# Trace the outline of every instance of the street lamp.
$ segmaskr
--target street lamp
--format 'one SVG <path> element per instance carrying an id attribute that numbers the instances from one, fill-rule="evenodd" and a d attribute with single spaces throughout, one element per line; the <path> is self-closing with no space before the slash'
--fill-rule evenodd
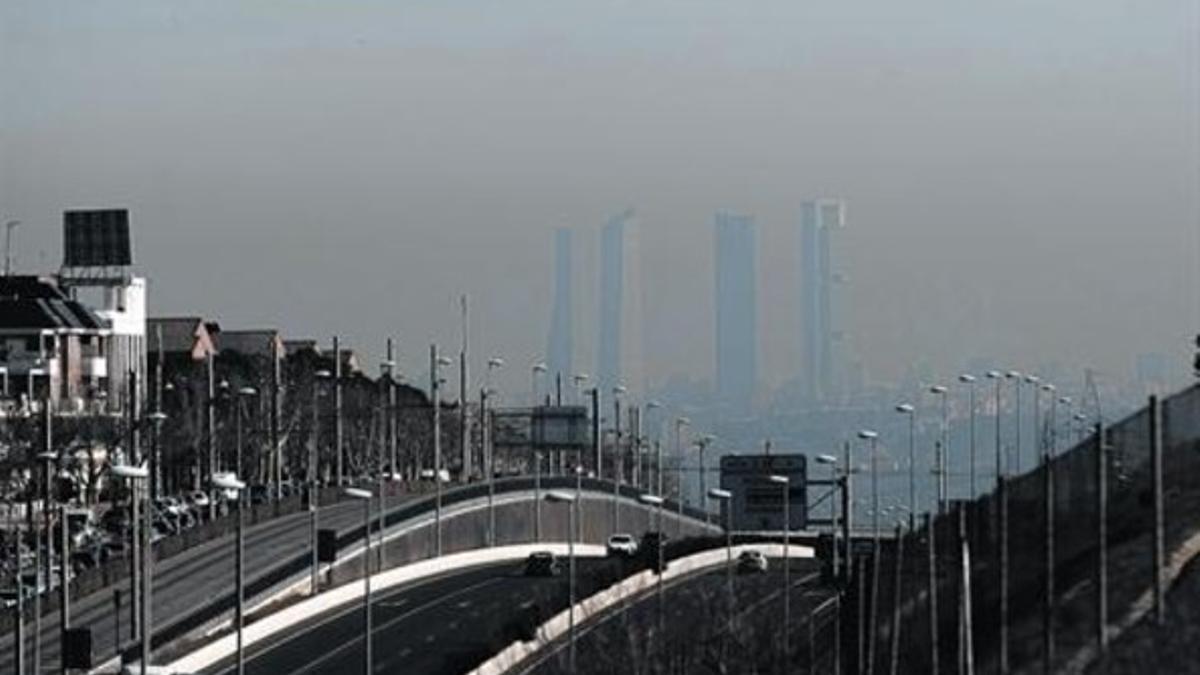
<path id="1" fill-rule="evenodd" d="M 488 490 L 488 545 L 494 547 L 496 543 L 494 499 L 495 489 L 494 482 L 495 478 L 494 449 L 491 436 L 491 423 L 489 417 L 488 401 L 490 397 L 497 395 L 496 389 L 486 385 L 480 393 L 481 441 Z"/>
<path id="2" fill-rule="evenodd" d="M 569 645 L 569 672 L 576 673 L 576 635 L 574 606 L 575 602 L 575 584 L 576 568 L 574 543 L 575 539 L 576 512 L 578 508 L 577 494 L 558 490 L 547 493 L 546 498 L 547 502 L 567 504 L 568 508 L 568 553 L 569 575 L 568 585 Z"/>
<path id="3" fill-rule="evenodd" d="M 709 434 L 704 434 L 697 440 L 696 445 L 698 450 L 699 466 L 699 491 L 701 498 L 701 509 L 705 515 L 705 522 L 708 523 L 710 519 L 710 515 L 707 506 L 707 498 L 705 454 L 706 448 L 716 440 L 716 436 Z"/>
<path id="4" fill-rule="evenodd" d="M 681 534 L 683 515 L 683 465 L 682 442 L 682 433 L 683 427 L 690 425 L 690 419 L 684 416 L 676 417 L 675 425 L 676 449 L 675 447 L 677 481 L 676 490 L 677 508 L 678 514 L 676 522 L 677 528 L 677 535 Z"/>
<path id="5" fill-rule="evenodd" d="M 58 459 L 57 453 L 46 449 L 35 457 L 43 462 L 43 495 L 42 514 L 43 528 L 33 527 L 35 538 L 35 579 L 43 579 L 48 590 L 52 573 L 51 548 L 52 529 L 50 519 L 52 463 Z M 41 654 L 41 584 L 35 582 L 34 609 L 34 638 L 33 669 L 35 673 L 40 672 Z M 46 552 L 43 566 L 42 541 L 42 528 L 45 532 Z M 47 433 L 47 448 L 50 444 L 49 433 Z M 49 409 L 44 413 L 49 417 Z M 18 576 L 20 566 L 18 561 Z"/>
<path id="6" fill-rule="evenodd" d="M 780 475 L 769 475 L 767 481 L 780 486 L 783 494 L 783 603 L 784 609 L 783 632 L 783 660 L 786 664 L 790 651 L 788 647 L 790 640 L 790 561 L 789 554 L 790 532 L 790 480 L 788 476 Z"/>
<path id="7" fill-rule="evenodd" d="M 365 630 L 364 635 L 365 647 L 364 670 L 365 675 L 372 675 L 372 631 L 370 569 L 369 565 L 371 540 L 369 532 L 369 527 L 371 518 L 370 501 L 373 496 L 369 490 L 357 488 L 345 488 L 342 493 L 349 498 L 362 501 L 364 506 L 364 543 L 365 549 L 363 553 L 364 591 L 364 604 Z"/>
<path id="8" fill-rule="evenodd" d="M 1063 430 L 1063 437 L 1068 447 L 1070 447 L 1071 439 L 1070 428 L 1071 430 L 1071 421 L 1073 417 L 1073 399 L 1069 396 L 1062 396 L 1058 398 L 1058 403 L 1066 407 L 1064 416 L 1065 426 Z M 1055 434 L 1056 440 L 1056 444 L 1055 451 L 1057 451 L 1057 438 L 1058 434 L 1057 415 L 1056 418 L 1056 430 Z"/>
<path id="9" fill-rule="evenodd" d="M 663 510 L 664 500 L 660 495 L 640 494 L 638 500 L 642 503 L 656 508 L 658 517 L 657 560 L 657 569 L 656 590 L 658 610 L 659 634 L 663 635 L 665 620 L 664 601 L 665 603 L 663 576 L 665 569 L 664 561 L 663 520 Z"/>
<path id="10" fill-rule="evenodd" d="M 655 433 L 655 470 L 656 478 L 653 484 L 649 479 L 646 482 L 648 488 L 652 485 L 656 485 L 656 494 L 663 495 L 663 478 L 662 474 L 663 464 L 663 458 L 661 445 L 659 436 L 660 436 L 661 425 L 657 425 Z M 645 404 L 645 411 L 649 417 L 649 411 L 662 408 L 662 404 L 657 400 L 651 400 Z"/>
<path id="11" fill-rule="evenodd" d="M 141 658 L 140 671 L 142 675 L 146 675 L 151 655 L 151 585 L 144 582 L 140 590 L 142 614 L 141 621 Z M 114 465 L 110 468 L 111 474 L 130 481 L 131 501 L 135 506 L 132 510 L 134 520 L 131 538 L 137 532 L 136 509 L 138 498 L 138 484 L 148 480 L 151 472 L 144 466 Z M 143 507 L 144 515 L 141 533 L 141 578 L 148 579 L 151 556 L 150 551 L 149 538 L 151 505 L 148 496 Z M 61 561 L 64 571 L 68 563 L 65 559 Z M 65 522 L 59 526 L 66 528 Z M 136 592 L 139 589 L 130 589 Z"/>
<path id="12" fill-rule="evenodd" d="M 531 368 L 531 392 L 532 400 L 531 405 L 535 407 L 540 405 L 538 383 L 539 375 L 546 373 L 549 367 L 543 362 L 536 362 Z"/>
<path id="13" fill-rule="evenodd" d="M 439 356 L 436 344 L 432 344 L 430 349 L 431 363 L 430 373 L 431 381 L 431 400 L 433 408 L 433 442 L 434 456 L 435 508 L 435 555 L 440 556 L 442 552 L 442 462 L 440 423 L 440 385 L 445 381 L 440 375 L 440 368 L 450 366 L 453 362 L 447 357 Z"/>
<path id="14" fill-rule="evenodd" d="M 937 480 L 937 489 L 938 509 L 939 513 L 944 511 L 948 488 L 946 479 L 949 447 L 949 425 L 948 388 L 942 385 L 934 385 L 929 388 L 930 393 L 941 397 L 942 419 L 941 439 L 936 443 L 935 464 L 935 473 Z"/>
<path id="15" fill-rule="evenodd" d="M 880 538 L 879 522 L 880 510 L 878 498 L 877 442 L 878 436 L 876 432 L 869 430 L 860 430 L 857 437 L 870 443 L 870 465 L 872 494 L 871 509 L 873 534 L 872 575 L 872 588 L 879 589 L 879 572 Z M 874 664 L 874 655 L 878 605 L 878 593 L 871 597 L 870 614 L 870 638 L 868 642 L 868 653 L 867 664 Z M 946 393 L 943 387 L 942 395 Z"/>
<path id="16" fill-rule="evenodd" d="M 621 451 L 621 428 L 620 423 L 621 397 L 627 393 L 627 389 L 624 385 L 618 384 L 612 388 L 614 413 L 613 427 L 614 435 L 613 458 L 613 532 L 620 532 L 619 522 L 620 510 L 619 496 L 620 484 L 623 473 L 623 457 Z"/>
<path id="17" fill-rule="evenodd" d="M 1004 378 L 1003 374 L 996 370 L 991 370 L 987 372 L 987 377 L 993 381 L 995 385 L 994 393 L 995 433 L 995 466 L 997 487 L 1003 474 L 1001 431 L 1001 385 Z"/>
<path id="18" fill-rule="evenodd" d="M 246 485 L 234 475 L 222 474 L 212 476 L 212 483 L 218 488 L 235 492 L 237 504 L 235 548 L 235 575 L 236 597 L 235 624 L 236 633 L 237 671 L 238 675 L 244 675 L 245 662 L 243 632 L 244 626 L 244 532 L 243 495 Z"/>
<path id="19" fill-rule="evenodd" d="M 707 496 L 722 503 L 725 517 L 724 527 L 726 535 L 726 545 L 727 553 L 726 568 L 728 599 L 728 629 L 732 634 L 734 610 L 733 566 L 732 547 L 732 492 L 718 488 L 714 488 L 707 491 Z"/>
<path id="20" fill-rule="evenodd" d="M 1015 441 L 1012 456 L 1010 459 L 1007 473 L 1014 472 L 1020 474 L 1020 458 L 1022 445 L 1021 422 L 1021 394 L 1022 388 L 1021 384 L 1023 376 L 1021 372 L 1015 370 L 1011 370 L 1006 373 L 1006 378 L 1012 381 L 1014 385 L 1015 397 Z"/>
<path id="21" fill-rule="evenodd" d="M 311 569 L 310 594 L 315 595 L 319 589 L 318 528 L 319 497 L 318 492 L 318 487 L 320 424 L 319 406 L 320 388 L 321 382 L 331 377 L 332 373 L 325 369 L 320 369 L 314 372 L 312 407 L 313 424 L 312 443 L 308 465 L 308 507 L 310 515 L 310 535 Z"/>
<path id="22" fill-rule="evenodd" d="M 969 499 L 974 499 L 977 493 L 976 488 L 976 394 L 975 389 L 976 377 L 969 374 L 959 374 L 959 382 L 967 385 L 969 392 L 970 418 L 970 449 L 969 453 L 970 473 L 969 486 L 970 492 Z"/>
<path id="23" fill-rule="evenodd" d="M 833 490 L 840 488 L 839 467 L 839 461 L 835 456 L 828 454 L 819 454 L 814 460 L 819 464 L 824 464 L 830 466 L 830 528 L 832 543 L 832 568 L 836 573 L 839 567 L 839 544 L 838 540 L 839 534 L 837 511 L 837 503 L 833 496 Z"/>
<path id="24" fill-rule="evenodd" d="M 909 498 L 910 526 L 914 525 L 911 520 L 915 518 L 917 506 L 915 472 L 915 407 L 908 403 L 902 403 L 894 407 L 897 412 L 908 416 L 909 430 Z M 835 463 L 837 458 L 833 458 Z"/>
<path id="25" fill-rule="evenodd" d="M 572 381 L 574 385 L 575 393 L 575 400 L 580 403 L 582 403 L 582 387 L 589 381 L 589 375 L 586 373 L 577 373 L 572 376 Z"/>
<path id="26" fill-rule="evenodd" d="M 237 389 L 238 397 L 236 404 L 236 447 L 234 475 L 240 475 L 244 472 L 243 461 L 243 439 L 242 432 L 243 402 L 245 398 L 251 397 L 257 395 L 257 390 L 252 387 L 247 386 Z"/>

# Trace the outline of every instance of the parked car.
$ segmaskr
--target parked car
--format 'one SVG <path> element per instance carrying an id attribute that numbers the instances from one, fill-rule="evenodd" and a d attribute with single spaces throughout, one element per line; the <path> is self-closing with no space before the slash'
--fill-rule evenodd
<path id="1" fill-rule="evenodd" d="M 765 573 L 768 569 L 768 562 L 766 556 L 760 551 L 753 549 L 744 551 L 738 556 L 736 568 L 738 572 L 743 574 L 752 573 Z"/>
<path id="2" fill-rule="evenodd" d="M 537 551 L 530 554 L 526 560 L 524 571 L 524 576 L 557 576 L 561 571 L 561 563 L 555 555 L 549 551 Z"/>
<path id="3" fill-rule="evenodd" d="M 196 510 L 201 510 L 206 509 L 210 506 L 211 502 L 209 495 L 206 492 L 199 490 L 188 493 L 187 500 Z"/>
<path id="4" fill-rule="evenodd" d="M 607 541 L 606 546 L 606 552 L 608 556 L 615 556 L 632 557 L 637 554 L 638 545 L 632 534 L 622 533 L 618 533 L 610 536 Z"/>

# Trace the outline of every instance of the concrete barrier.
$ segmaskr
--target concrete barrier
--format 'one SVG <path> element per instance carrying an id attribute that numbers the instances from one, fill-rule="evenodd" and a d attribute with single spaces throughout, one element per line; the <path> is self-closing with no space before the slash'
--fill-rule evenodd
<path id="1" fill-rule="evenodd" d="M 514 643 L 472 671 L 469 675 L 501 675 L 516 667 L 568 634 L 570 623 L 570 609 L 560 612 L 540 626 L 535 640 Z M 655 591 L 659 577 L 650 569 L 633 575 L 618 583 L 575 604 L 574 609 L 577 627 L 597 617 L 614 607 L 636 597 Z M 728 554 L 725 546 L 673 560 L 662 575 L 663 584 L 667 584 L 690 575 L 726 564 Z M 756 549 L 771 557 L 782 557 L 784 552 L 783 544 L 751 544 L 732 547 L 734 559 L 744 550 Z M 788 551 L 788 558 L 814 558 L 814 550 L 810 547 L 791 545 Z"/>
<path id="2" fill-rule="evenodd" d="M 497 563 L 522 560 L 534 551 L 549 550 L 558 555 L 567 555 L 567 543 L 556 542 L 507 546 L 452 554 L 422 561 L 376 574 L 371 577 L 372 593 L 383 593 L 402 585 L 421 581 L 450 571 Z M 244 646 L 248 648 L 265 639 L 299 625 L 315 616 L 363 600 L 363 584 L 352 583 L 340 586 L 290 606 L 246 626 L 243 631 Z M 167 673 L 192 673 L 202 671 L 236 654 L 236 634 L 231 632 L 163 667 Z M 604 557 L 604 546 L 580 544 L 575 547 L 575 555 L 586 557 Z"/>

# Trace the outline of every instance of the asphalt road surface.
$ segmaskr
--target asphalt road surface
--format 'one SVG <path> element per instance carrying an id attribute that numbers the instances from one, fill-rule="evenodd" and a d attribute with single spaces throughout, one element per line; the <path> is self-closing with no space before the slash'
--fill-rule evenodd
<path id="1" fill-rule="evenodd" d="M 514 640 L 506 629 L 514 619 L 536 605 L 545 617 L 566 607 L 566 574 L 555 577 L 528 577 L 523 574 L 524 562 L 475 567 L 372 596 L 373 671 L 462 675 Z M 273 644 L 257 645 L 247 653 L 246 673 L 261 675 L 280 673 L 308 674 L 362 672 L 364 660 L 364 613 L 360 602 L 317 617 L 306 626 L 292 630 Z M 580 574 L 604 563 L 601 559 L 578 559 Z M 232 660 L 220 664 L 213 672 L 236 673 Z"/>
<path id="2" fill-rule="evenodd" d="M 789 570 L 791 623 L 788 666 L 782 664 L 783 587 L 782 560 L 772 558 L 768 573 L 733 575 L 734 619 L 730 631 L 728 579 L 724 569 L 690 577 L 666 587 L 663 594 L 663 631 L 659 630 L 659 597 L 652 592 L 579 628 L 576 657 L 577 673 L 609 674 L 628 671 L 631 663 L 640 663 L 642 672 L 732 673 L 804 672 L 806 661 L 809 612 L 830 597 L 833 591 L 819 586 L 819 560 L 793 559 Z M 547 675 L 568 672 L 568 649 L 561 641 L 524 665 L 524 673 Z M 829 644 L 817 642 L 816 649 L 818 665 L 829 653 Z M 823 612 L 816 623 L 820 626 L 833 615 Z M 827 631 L 814 639 L 827 639 L 832 631 Z"/>
<path id="3" fill-rule="evenodd" d="M 232 536 L 225 536 L 195 547 L 155 565 L 153 583 L 153 622 L 155 626 L 164 626 L 187 615 L 233 588 L 234 562 Z M 310 520 L 308 512 L 304 511 L 246 528 L 245 547 L 246 578 L 251 579 L 284 560 L 309 550 Z M 71 610 L 71 626 L 90 626 L 93 636 L 94 653 L 102 659 L 113 655 L 117 622 L 114 615 L 113 588 L 121 589 L 123 602 L 120 624 L 123 642 L 129 640 L 129 579 L 84 598 L 73 599 Z M 362 524 L 362 506 L 353 502 L 344 502 L 321 508 L 320 523 L 321 528 L 349 529 Z M 42 617 L 42 670 L 58 672 L 59 652 L 58 612 Z M 13 671 L 14 636 L 10 633 L 0 638 L 0 673 Z M 26 659 L 32 658 L 32 636 L 26 646 Z M 398 496 L 389 506 L 400 507 L 404 502 Z M 32 632 L 32 621 L 26 630 Z"/>

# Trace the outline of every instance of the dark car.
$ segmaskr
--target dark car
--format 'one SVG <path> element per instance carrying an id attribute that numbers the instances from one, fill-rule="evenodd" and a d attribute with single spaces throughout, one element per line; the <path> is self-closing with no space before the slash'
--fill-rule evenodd
<path id="1" fill-rule="evenodd" d="M 525 564 L 524 571 L 525 576 L 557 576 L 561 571 L 561 563 L 553 553 L 548 551 L 538 551 L 530 554 L 527 559 Z"/>
<path id="2" fill-rule="evenodd" d="M 665 548 L 669 538 L 665 533 L 657 531 L 647 531 L 643 535 L 638 547 L 638 558 L 645 562 L 647 567 L 657 572 L 663 571 L 667 566 L 665 555 Z"/>
<path id="3" fill-rule="evenodd" d="M 761 551 L 755 550 L 747 550 L 738 555 L 736 571 L 743 574 L 752 573 L 765 573 L 768 569 L 768 565 L 766 557 Z"/>

